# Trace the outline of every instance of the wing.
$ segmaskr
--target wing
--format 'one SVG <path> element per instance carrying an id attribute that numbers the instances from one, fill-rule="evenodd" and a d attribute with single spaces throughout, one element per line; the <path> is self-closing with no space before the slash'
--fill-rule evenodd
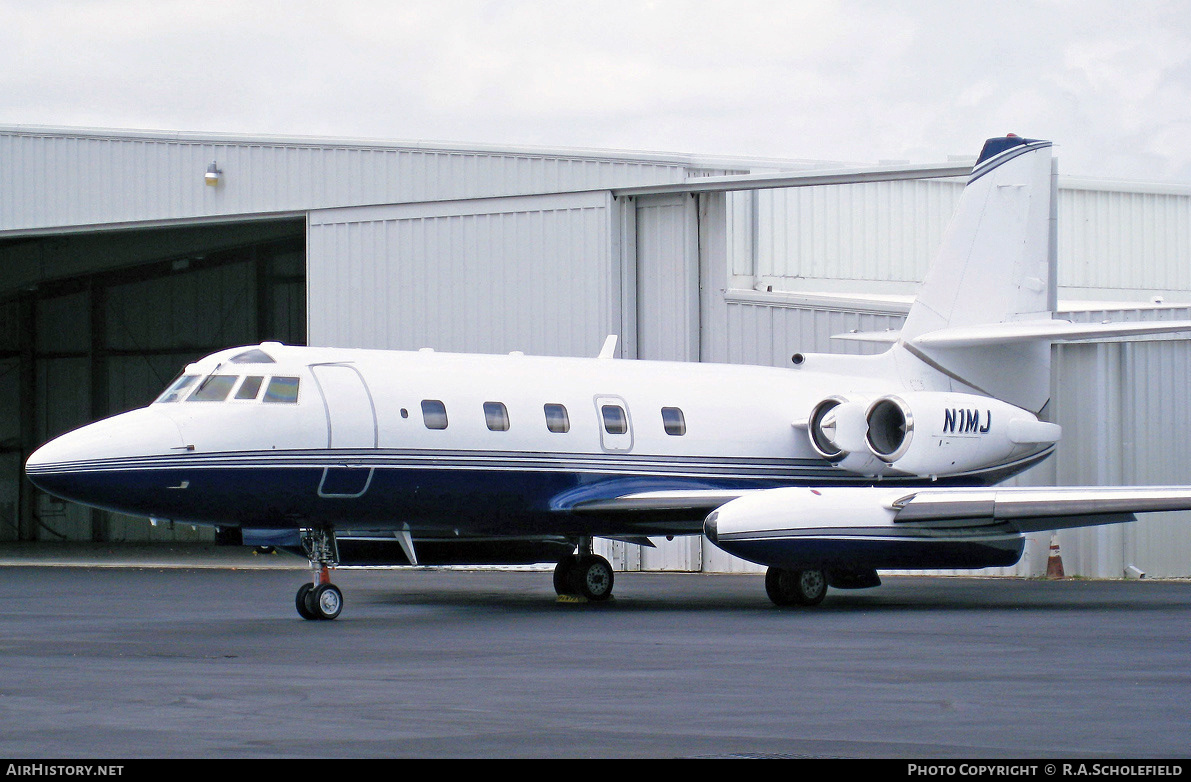
<path id="1" fill-rule="evenodd" d="M 1191 510 L 1191 486 L 1134 487 L 998 487 L 979 489 L 924 489 L 894 500 L 891 505 L 894 523 L 933 526 L 962 526 L 966 523 L 983 525 L 1002 524 L 1022 533 L 1132 521 L 1136 513 Z"/>
<path id="2" fill-rule="evenodd" d="M 688 510 L 709 512 L 739 497 L 762 490 L 708 490 L 665 490 L 636 492 L 613 497 L 588 500 L 576 503 L 571 509 L 576 512 L 600 512 L 667 511 Z"/>

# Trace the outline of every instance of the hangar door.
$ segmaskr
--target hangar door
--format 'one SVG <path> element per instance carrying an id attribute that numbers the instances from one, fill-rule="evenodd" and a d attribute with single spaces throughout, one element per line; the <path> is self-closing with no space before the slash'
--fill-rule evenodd
<path id="1" fill-rule="evenodd" d="M 321 346 L 438 350 L 496 353 L 518 350 L 539 355 L 595 356 L 606 335 L 624 333 L 619 235 L 621 207 L 608 192 L 599 192 L 317 210 L 308 219 L 308 280 L 309 344 Z"/>

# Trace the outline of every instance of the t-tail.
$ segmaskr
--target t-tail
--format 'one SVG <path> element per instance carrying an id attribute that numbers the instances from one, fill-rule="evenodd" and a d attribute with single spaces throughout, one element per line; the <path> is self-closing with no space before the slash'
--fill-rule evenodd
<path id="1" fill-rule="evenodd" d="M 1188 324 L 1163 322 L 1080 324 L 1055 319 L 1057 238 L 1057 168 L 1051 142 L 1011 136 L 988 139 L 974 167 L 939 250 L 892 349 L 898 355 L 903 383 L 910 388 L 922 385 L 916 374 L 940 373 L 948 379 L 952 391 L 992 397 L 1033 413 L 1041 412 L 1049 400 L 1051 342 L 1184 331 Z M 891 335 L 847 334 L 839 339 L 890 340 Z"/>
<path id="2" fill-rule="evenodd" d="M 1056 296 L 1056 169 L 1051 142 L 1011 136 L 987 140 L 971 173 L 937 255 L 899 333 L 837 335 L 842 339 L 893 342 L 882 366 L 895 368 L 898 382 L 882 397 L 844 392 L 816 403 L 806 421 L 813 450 L 846 470 L 865 475 L 914 475 L 961 478 L 986 483 L 1002 480 L 1047 456 L 1062 435 L 1058 426 L 1038 419 L 1049 400 L 1051 342 L 1189 330 L 1187 322 L 1079 324 L 1054 319 Z"/>

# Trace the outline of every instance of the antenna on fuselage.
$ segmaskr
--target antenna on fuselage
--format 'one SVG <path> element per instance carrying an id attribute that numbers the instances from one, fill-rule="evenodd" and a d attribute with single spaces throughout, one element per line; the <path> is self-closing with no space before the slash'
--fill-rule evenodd
<path id="1" fill-rule="evenodd" d="M 608 335 L 598 356 L 601 359 L 610 359 L 615 358 L 615 351 L 618 338 L 618 335 Z"/>

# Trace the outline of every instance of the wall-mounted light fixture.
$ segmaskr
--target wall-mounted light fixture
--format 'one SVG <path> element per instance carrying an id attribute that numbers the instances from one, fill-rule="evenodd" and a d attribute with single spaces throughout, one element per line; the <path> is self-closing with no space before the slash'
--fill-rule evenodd
<path id="1" fill-rule="evenodd" d="M 204 178 L 206 185 L 214 187 L 220 183 L 223 172 L 218 168 L 217 163 L 213 161 L 208 167 L 204 176 Z"/>

